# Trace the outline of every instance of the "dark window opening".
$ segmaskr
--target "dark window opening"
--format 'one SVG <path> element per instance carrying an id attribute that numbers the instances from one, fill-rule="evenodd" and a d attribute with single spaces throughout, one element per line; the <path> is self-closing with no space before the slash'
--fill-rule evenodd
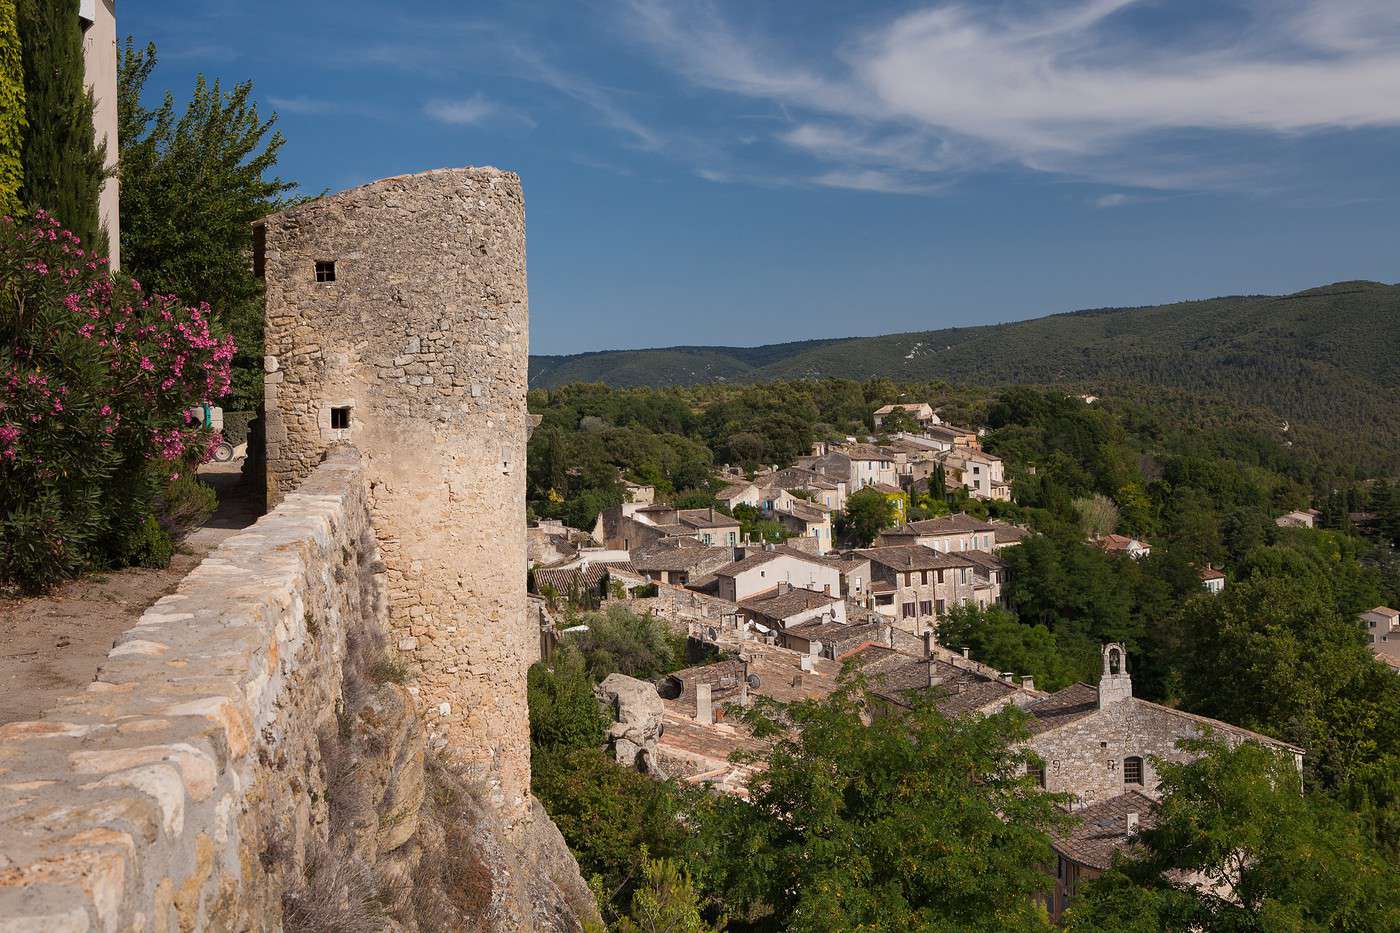
<path id="1" fill-rule="evenodd" d="M 1028 764 L 1027 769 L 1028 774 L 1034 776 L 1038 787 L 1044 789 L 1046 785 L 1045 768 L 1043 763 L 1041 764 Z"/>
<path id="2" fill-rule="evenodd" d="M 334 282 L 336 279 L 336 261 L 319 260 L 315 264 L 315 281 L 319 283 Z"/>
<path id="3" fill-rule="evenodd" d="M 350 407 L 333 407 L 331 410 L 331 429 L 348 429 L 350 426 Z"/>
<path id="4" fill-rule="evenodd" d="M 1136 756 L 1131 756 L 1124 759 L 1124 783 L 1129 784 L 1143 785 L 1143 777 L 1143 758 Z"/>

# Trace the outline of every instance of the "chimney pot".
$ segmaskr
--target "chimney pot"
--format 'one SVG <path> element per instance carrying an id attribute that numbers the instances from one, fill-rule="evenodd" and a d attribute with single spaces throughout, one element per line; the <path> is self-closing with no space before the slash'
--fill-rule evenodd
<path id="1" fill-rule="evenodd" d="M 932 658 L 934 654 L 935 633 L 932 629 L 928 629 L 923 634 L 923 652 L 925 658 Z"/>
<path id="2" fill-rule="evenodd" d="M 1135 832 L 1139 826 L 1139 814 L 1136 812 L 1129 812 L 1126 817 L 1127 829 L 1129 833 Z"/>
<path id="3" fill-rule="evenodd" d="M 970 656 L 970 648 L 967 646 L 963 646 L 961 649 L 961 654 L 964 659 L 968 659 Z"/>
<path id="4" fill-rule="evenodd" d="M 1034 684 L 1034 678 L 1029 675 L 1022 676 L 1021 686 L 1026 690 L 1030 691 L 1035 689 Z"/>

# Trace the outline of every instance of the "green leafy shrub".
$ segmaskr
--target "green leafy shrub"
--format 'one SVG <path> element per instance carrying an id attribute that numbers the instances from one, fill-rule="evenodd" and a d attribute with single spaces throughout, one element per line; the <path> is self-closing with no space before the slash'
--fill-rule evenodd
<path id="1" fill-rule="evenodd" d="M 121 563 L 132 566 L 137 566 L 160 569 L 168 566 L 174 553 L 174 545 L 170 535 L 161 525 L 154 515 L 148 515 L 123 543 L 119 557 Z"/>
<path id="2" fill-rule="evenodd" d="M 174 297 L 148 294 L 133 280 L 113 279 L 102 260 L 42 209 L 30 220 L 0 222 L 0 570 L 0 586 L 38 592 L 84 568 L 124 563 L 130 553 L 147 553 L 130 542 L 140 542 L 160 490 L 187 466 L 206 459 L 218 437 L 187 421 L 186 412 L 227 393 L 233 340 L 213 333 L 209 307 L 181 307 Z"/>
<path id="3" fill-rule="evenodd" d="M 257 413 L 253 411 L 225 411 L 223 417 L 223 436 L 225 441 L 231 445 L 236 446 L 247 441 L 251 422 L 256 419 Z"/>
<path id="4" fill-rule="evenodd" d="M 194 464 L 187 464 L 187 470 L 176 473 L 170 480 L 161 495 L 158 507 L 162 524 L 167 528 L 178 533 L 201 524 L 217 508 L 217 495 L 211 487 L 199 481 L 194 474 Z"/>

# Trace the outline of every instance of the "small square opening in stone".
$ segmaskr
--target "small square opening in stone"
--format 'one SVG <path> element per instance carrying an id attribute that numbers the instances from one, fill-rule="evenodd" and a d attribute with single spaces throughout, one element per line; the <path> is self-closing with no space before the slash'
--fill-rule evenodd
<path id="1" fill-rule="evenodd" d="M 336 263 L 332 260 L 319 260 L 315 262 L 315 279 L 317 283 L 334 282 L 336 278 Z"/>
<path id="2" fill-rule="evenodd" d="M 351 408 L 347 406 L 331 408 L 331 429 L 348 429 L 350 426 L 350 418 Z"/>

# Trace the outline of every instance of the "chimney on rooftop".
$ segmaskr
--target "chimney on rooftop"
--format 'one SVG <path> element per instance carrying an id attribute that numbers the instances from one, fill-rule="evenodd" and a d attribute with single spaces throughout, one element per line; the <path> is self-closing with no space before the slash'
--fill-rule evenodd
<path id="1" fill-rule="evenodd" d="M 1006 684 L 1013 684 L 1014 672 L 1001 672 L 999 679 Z"/>
<path id="2" fill-rule="evenodd" d="M 970 648 L 967 646 L 963 646 L 961 649 L 961 654 L 964 659 L 968 659 L 970 656 Z"/>
<path id="3" fill-rule="evenodd" d="M 884 624 L 881 628 L 880 632 L 882 640 L 886 647 L 893 649 L 894 645 L 894 626 L 891 624 Z"/>
<path id="4" fill-rule="evenodd" d="M 1135 833 L 1139 827 L 1139 812 L 1129 812 L 1126 818 L 1126 827 L 1129 834 Z"/>
<path id="5" fill-rule="evenodd" d="M 749 675 L 749 657 L 746 653 L 742 653 L 738 656 L 741 663 L 741 675 L 739 693 L 739 705 L 745 707 L 749 706 L 749 697 L 748 693 L 749 683 L 748 679 Z"/>
<path id="6" fill-rule="evenodd" d="M 708 683 L 698 683 L 696 687 L 696 722 L 703 725 L 713 724 L 712 692 L 712 686 Z"/>
<path id="7" fill-rule="evenodd" d="M 1022 688 L 1028 691 L 1032 691 L 1035 689 L 1033 676 L 1028 675 L 1024 675 L 1021 680 L 1021 684 Z"/>
<path id="8" fill-rule="evenodd" d="M 932 658 L 934 654 L 935 632 L 930 628 L 923 633 L 923 656 L 926 658 Z"/>
<path id="9" fill-rule="evenodd" d="M 777 595 L 784 595 L 790 590 L 790 583 L 787 581 L 779 581 L 777 585 Z"/>

